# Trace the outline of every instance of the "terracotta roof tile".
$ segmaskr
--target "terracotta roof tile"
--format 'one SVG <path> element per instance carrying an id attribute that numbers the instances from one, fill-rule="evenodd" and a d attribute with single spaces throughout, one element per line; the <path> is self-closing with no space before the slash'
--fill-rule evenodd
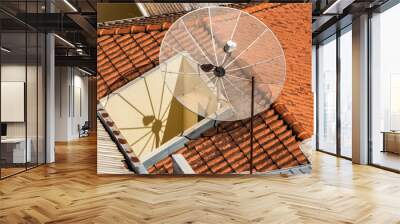
<path id="1" fill-rule="evenodd" d="M 248 172 L 249 168 L 250 148 L 249 119 L 244 121 L 222 122 L 218 124 L 216 128 L 212 128 L 204 132 L 199 138 L 191 140 L 182 148 L 176 151 L 174 154 L 182 154 L 197 174 L 206 174 L 211 173 L 216 174 L 239 173 Z M 276 103 L 270 109 L 256 116 L 254 120 L 254 139 L 253 162 L 255 171 L 262 172 L 308 164 L 308 161 L 299 148 L 299 136 L 289 128 L 291 124 L 281 118 L 285 113 L 290 114 L 282 104 Z M 172 174 L 172 169 L 164 169 L 163 167 L 172 166 L 172 159 L 170 155 L 149 168 L 149 173 L 165 173 Z"/>
<path id="2" fill-rule="evenodd" d="M 307 57 L 312 53 L 307 49 L 299 50 L 299 46 L 306 42 L 310 42 L 311 38 L 309 31 L 299 32 L 290 27 L 311 23 L 311 12 L 305 16 L 304 9 L 312 10 L 309 6 L 301 4 L 274 4 L 266 3 L 243 6 L 244 10 L 255 15 L 275 32 L 285 51 L 287 66 L 287 79 L 279 101 L 268 110 L 256 116 L 254 128 L 254 164 L 255 170 L 261 172 L 300 165 L 309 163 L 299 147 L 300 141 L 310 137 L 312 132 L 313 101 L 311 89 L 311 62 Z M 135 19 L 123 22 L 99 26 L 98 33 L 98 90 L 98 100 L 158 65 L 158 56 L 162 39 L 173 21 L 186 13 L 177 13 L 154 17 Z M 220 123 L 216 128 L 209 129 L 198 138 L 190 141 L 182 148 L 174 152 L 183 155 L 196 173 L 240 173 L 249 171 L 250 138 L 249 133 L 249 119 L 246 120 Z M 147 169 L 151 173 L 172 173 L 172 160 L 170 155 Z M 285 19 L 275 20 L 279 16 L 283 16 Z M 295 14 L 287 14 L 287 9 Z M 274 9 L 266 13 L 266 9 Z M 198 38 L 203 37 L 200 32 Z M 288 108 L 295 113 L 289 112 Z"/>
<path id="3" fill-rule="evenodd" d="M 98 27 L 101 28 L 111 28 L 124 27 L 128 25 L 134 25 L 139 26 L 155 24 L 161 24 L 165 23 L 170 24 L 180 17 L 188 12 L 188 11 L 183 10 L 181 11 L 175 11 L 170 13 L 164 14 L 153 15 L 146 17 L 138 17 L 125 19 L 121 20 L 104 22 L 105 23 L 98 23 Z M 239 9 L 249 8 L 261 4 L 259 3 L 233 3 L 231 4 L 226 4 L 223 6 Z M 253 11 L 255 12 L 259 10 L 262 10 L 266 6 L 262 6 Z"/>
<path id="4" fill-rule="evenodd" d="M 162 40 L 166 32 L 175 20 L 186 13 L 185 12 L 126 20 L 110 25 L 99 24 L 97 44 L 98 55 L 97 59 L 99 80 L 97 84 L 97 98 L 99 99 L 111 93 L 120 87 L 158 65 L 158 56 Z M 230 7 L 241 9 L 245 8 L 246 11 L 253 13 L 263 9 L 271 8 L 278 5 L 276 4 L 231 4 Z M 196 36 L 200 40 L 208 36 L 199 30 Z M 205 41 L 208 43 L 211 41 Z"/>
<path id="5" fill-rule="evenodd" d="M 158 57 L 161 40 L 164 36 L 164 34 L 171 24 L 165 23 L 161 25 L 152 25 L 140 26 L 134 25 L 127 27 L 123 27 L 103 29 L 98 29 L 98 42 L 97 47 L 98 51 L 98 55 L 97 59 L 98 67 L 97 98 L 99 99 L 109 94 L 120 87 L 158 65 Z"/>

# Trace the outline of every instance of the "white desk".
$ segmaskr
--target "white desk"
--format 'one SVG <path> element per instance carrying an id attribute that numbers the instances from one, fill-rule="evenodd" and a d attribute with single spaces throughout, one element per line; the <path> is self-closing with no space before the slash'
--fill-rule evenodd
<path id="1" fill-rule="evenodd" d="M 12 163 L 20 163 L 31 162 L 31 145 L 32 143 L 30 138 L 27 138 L 27 143 L 26 152 L 25 149 L 25 138 L 7 138 L 3 139 L 2 137 L 1 141 L 2 147 L 2 151 L 4 151 L 10 149 L 7 147 L 12 147 Z M 7 148 L 4 150 L 3 147 Z"/>

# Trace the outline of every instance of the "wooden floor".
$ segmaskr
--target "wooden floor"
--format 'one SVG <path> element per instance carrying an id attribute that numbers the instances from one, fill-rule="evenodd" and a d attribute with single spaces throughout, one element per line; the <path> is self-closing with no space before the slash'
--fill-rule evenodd
<path id="1" fill-rule="evenodd" d="M 96 175 L 96 153 L 95 138 L 91 137 L 77 142 L 57 145 L 57 163 L 42 167 L 0 181 L 0 223 L 175 223 L 325 223 L 400 223 L 400 175 L 371 167 L 353 165 L 348 161 L 317 152 L 314 156 L 314 169 L 311 175 L 285 176 L 271 176 L 267 177 L 255 176 L 173 178 L 169 177 L 101 176 Z"/>
<path id="2" fill-rule="evenodd" d="M 375 150 L 373 156 L 373 163 L 379 165 L 393 169 L 398 170 L 400 170 L 400 155 L 398 154 L 393 153 L 389 152 L 382 152 L 378 150 Z"/>
<path id="3" fill-rule="evenodd" d="M 21 172 L 25 171 L 26 170 L 25 167 L 21 168 L 22 167 L 19 167 L 15 168 L 0 168 L 1 170 L 1 176 L 2 178 L 5 177 Z"/>

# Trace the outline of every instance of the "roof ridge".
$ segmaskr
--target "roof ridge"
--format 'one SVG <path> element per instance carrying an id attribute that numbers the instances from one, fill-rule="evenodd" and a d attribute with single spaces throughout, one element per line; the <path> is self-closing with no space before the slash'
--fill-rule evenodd
<path id="1" fill-rule="evenodd" d="M 116 20 L 114 20 L 102 22 L 97 23 L 97 27 L 101 29 L 113 28 L 117 28 L 114 26 L 123 25 L 125 24 L 123 23 L 128 23 L 144 21 L 146 20 L 158 18 L 166 18 L 172 16 L 181 15 L 185 14 L 190 11 L 181 11 L 179 12 L 174 12 L 162 14 L 157 15 L 145 16 L 134 17 Z"/>
<path id="2" fill-rule="evenodd" d="M 147 32 L 147 33 L 155 31 L 161 31 L 168 30 L 172 24 L 171 22 L 164 22 L 161 24 L 157 24 L 137 25 L 131 25 L 124 27 L 120 27 L 104 28 L 98 29 L 97 34 L 98 36 L 109 35 L 127 34 L 131 34 Z"/>
<path id="3" fill-rule="evenodd" d="M 114 26 L 124 24 L 122 23 L 138 22 L 150 19 L 161 18 L 171 17 L 172 16 L 183 15 L 191 11 L 196 10 L 194 9 L 188 9 L 190 10 L 185 10 L 179 11 L 160 14 L 147 16 L 141 16 L 128 18 L 113 20 L 102 22 L 98 22 L 97 25 L 98 28 L 105 28 L 109 27 L 110 28 Z M 261 3 L 248 3 L 244 2 L 242 3 L 232 3 L 220 5 L 221 6 L 226 7 L 230 7 L 234 8 L 243 9 L 249 8 L 259 4 Z"/>
<path id="4" fill-rule="evenodd" d="M 252 5 L 249 6 L 243 9 L 245 11 L 249 13 L 250 14 L 252 14 L 260 11 L 273 9 L 277 7 L 282 6 L 288 3 L 275 3 L 263 2 L 263 3 Z M 290 4 L 292 4 L 291 2 Z"/>
<path id="5" fill-rule="evenodd" d="M 167 30 L 173 23 L 169 21 L 164 21 L 160 23 L 152 23 L 140 25 L 136 24 L 128 24 L 125 26 L 123 26 L 123 23 L 139 22 L 142 21 L 149 20 L 157 18 L 166 18 L 176 16 L 182 16 L 191 11 L 180 11 L 182 12 L 177 12 L 146 17 L 142 16 L 143 17 L 137 17 L 119 20 L 110 21 L 102 23 L 98 23 L 98 27 L 97 34 L 98 36 L 107 35 L 130 34 L 143 32 L 162 31 Z M 266 10 L 272 9 L 282 5 L 283 4 L 277 3 L 270 3 L 260 3 L 247 5 L 247 7 L 239 8 L 239 10 L 243 10 L 251 14 L 261 11 Z M 233 6 L 227 5 L 226 7 L 231 7 Z"/>
<path id="6" fill-rule="evenodd" d="M 114 141 L 118 149 L 124 157 L 124 161 L 128 169 L 134 172 L 139 174 L 143 173 L 142 164 L 140 160 L 131 147 L 126 139 L 119 130 L 115 123 L 112 119 L 109 114 L 99 102 L 97 105 L 97 116 L 112 140 Z"/>

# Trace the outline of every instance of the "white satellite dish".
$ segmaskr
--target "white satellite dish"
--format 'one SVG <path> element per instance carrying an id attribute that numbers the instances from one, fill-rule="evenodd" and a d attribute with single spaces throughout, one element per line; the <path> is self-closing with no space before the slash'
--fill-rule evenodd
<path id="1" fill-rule="evenodd" d="M 229 121 L 245 119 L 251 116 L 251 105 L 252 77 L 254 77 L 254 113 L 256 114 L 267 109 L 279 96 L 285 81 L 285 58 L 283 50 L 278 40 L 274 34 L 265 24 L 255 17 L 241 10 L 225 7 L 207 7 L 190 12 L 174 22 L 165 35 L 161 45 L 159 60 L 161 68 L 165 77 L 166 84 L 177 100 L 190 110 L 202 116 L 217 120 Z M 171 58 L 182 57 L 182 63 L 179 72 L 169 65 Z"/>
<path id="2" fill-rule="evenodd" d="M 159 60 L 164 80 L 168 88 L 177 100 L 190 110 L 201 116 L 220 121 L 231 121 L 251 118 L 251 154 L 250 164 L 253 168 L 252 158 L 253 154 L 253 116 L 267 109 L 278 98 L 284 85 L 286 74 L 285 56 L 282 47 L 273 32 L 260 20 L 246 12 L 236 9 L 225 7 L 204 7 L 186 14 L 173 23 L 166 33 L 161 45 Z M 171 61 L 175 61 L 178 57 L 181 61 L 180 68 L 172 67 Z"/>

